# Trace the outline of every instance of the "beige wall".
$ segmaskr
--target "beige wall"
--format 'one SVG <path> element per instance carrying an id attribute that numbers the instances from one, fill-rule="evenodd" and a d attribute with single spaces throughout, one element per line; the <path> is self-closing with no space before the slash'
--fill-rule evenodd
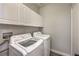
<path id="1" fill-rule="evenodd" d="M 46 33 L 49 33 L 50 34 L 52 39 L 51 38 L 52 42 L 51 49 L 52 49 L 61 53 L 70 54 L 71 54 L 71 5 L 69 4 L 50 4 L 44 7 L 40 8 L 40 14 L 43 16 L 44 20 L 44 27 L 43 31 Z"/>
<path id="2" fill-rule="evenodd" d="M 71 12 L 72 10 L 72 34 L 73 46 L 73 53 L 75 54 L 79 54 L 79 4 L 73 4 L 72 7 Z"/>

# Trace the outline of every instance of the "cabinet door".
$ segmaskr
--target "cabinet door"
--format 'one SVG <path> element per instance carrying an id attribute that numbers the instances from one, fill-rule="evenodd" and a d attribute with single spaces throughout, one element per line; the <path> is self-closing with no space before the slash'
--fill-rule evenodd
<path id="1" fill-rule="evenodd" d="M 18 12 L 17 14 L 18 10 L 18 7 L 16 3 L 7 3 L 5 4 L 4 5 L 4 18 L 8 20 L 17 21 L 17 20 Z"/>
<path id="2" fill-rule="evenodd" d="M 26 25 L 33 26 L 42 27 L 43 23 L 42 25 L 42 17 L 36 13 L 26 6 L 25 5 L 24 12 L 24 21 Z"/>
<path id="3" fill-rule="evenodd" d="M 23 5 L 19 3 L 18 6 L 18 20 L 19 24 L 24 25 L 24 21 L 23 23 L 24 17 L 24 9 Z"/>
<path id="4" fill-rule="evenodd" d="M 18 14 L 19 24 L 27 26 L 29 22 L 30 18 L 30 14 L 29 10 L 26 6 L 22 4 L 18 4 Z"/>
<path id="5" fill-rule="evenodd" d="M 24 11 L 24 21 L 26 25 L 30 25 L 31 23 L 30 19 L 31 21 L 31 13 L 29 8 L 25 6 Z"/>
<path id="6" fill-rule="evenodd" d="M 16 3 L 3 3 L 1 4 L 0 5 L 0 16 L 1 22 L 3 19 L 4 24 L 12 24 L 17 25 L 18 23 L 17 14 L 18 16 L 17 10 L 18 12 L 17 8 L 18 10 L 17 5 Z M 4 21 L 5 21 L 5 22 L 4 23 Z"/>
<path id="7" fill-rule="evenodd" d="M 33 26 L 42 27 L 42 17 L 36 13 L 26 6 L 22 4 L 17 4 L 19 5 L 18 8 L 18 13 L 19 17 L 18 15 L 19 18 L 18 19 L 20 20 L 20 24 L 27 26 Z"/>
<path id="8" fill-rule="evenodd" d="M 5 4 L 4 3 L 0 3 L 0 19 L 4 19 L 5 10 L 4 6 Z"/>

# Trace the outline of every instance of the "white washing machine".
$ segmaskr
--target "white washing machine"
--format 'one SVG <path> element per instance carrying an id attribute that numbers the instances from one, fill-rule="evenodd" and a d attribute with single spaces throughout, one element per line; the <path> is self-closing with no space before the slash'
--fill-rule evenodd
<path id="1" fill-rule="evenodd" d="M 40 32 L 34 32 L 33 35 L 33 37 L 39 38 L 43 40 L 44 44 L 44 56 L 49 56 L 50 54 L 50 35 L 43 34 Z"/>
<path id="2" fill-rule="evenodd" d="M 44 55 L 43 50 L 44 52 L 43 44 L 43 40 L 37 38 L 33 38 L 30 33 L 26 33 L 28 34 L 25 34 L 13 36 L 11 38 L 9 49 L 9 55 L 12 56 L 23 56 L 21 55 L 26 56 L 43 56 Z"/>

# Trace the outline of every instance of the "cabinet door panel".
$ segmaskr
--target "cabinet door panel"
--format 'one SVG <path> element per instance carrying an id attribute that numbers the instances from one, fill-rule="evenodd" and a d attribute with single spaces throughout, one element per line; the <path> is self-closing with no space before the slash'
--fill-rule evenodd
<path id="1" fill-rule="evenodd" d="M 24 24 L 23 19 L 24 21 L 24 8 L 22 4 L 18 4 L 18 18 L 19 22 L 18 20 L 19 24 L 23 25 L 21 24 Z"/>
<path id="2" fill-rule="evenodd" d="M 21 4 L 18 4 L 18 15 L 19 23 L 23 25 L 27 25 L 27 27 L 29 23 L 30 25 L 30 12 L 29 7 L 28 9 L 25 5 Z"/>
<path id="3" fill-rule="evenodd" d="M 17 21 L 17 17 L 18 13 L 16 12 L 18 12 L 18 8 L 16 3 L 6 3 L 4 6 L 5 12 L 4 10 L 5 14 L 4 12 L 4 18 L 8 20 L 13 20 Z"/>
<path id="4" fill-rule="evenodd" d="M 9 21 L 10 24 L 12 24 L 16 25 L 14 24 L 18 25 L 19 23 L 19 25 L 32 26 L 36 26 L 40 27 L 41 26 L 42 28 L 42 20 L 41 16 L 36 13 L 26 6 L 22 4 L 18 3 L 20 4 L 14 3 L 2 3 L 4 4 L 0 4 L 0 19 L 6 20 Z"/>
<path id="5" fill-rule="evenodd" d="M 30 24 L 31 18 L 31 13 L 29 8 L 25 6 L 24 11 L 24 21 L 28 26 Z"/>
<path id="6" fill-rule="evenodd" d="M 0 3 L 0 19 L 4 19 L 5 13 L 5 7 L 4 9 L 5 4 L 4 3 Z"/>

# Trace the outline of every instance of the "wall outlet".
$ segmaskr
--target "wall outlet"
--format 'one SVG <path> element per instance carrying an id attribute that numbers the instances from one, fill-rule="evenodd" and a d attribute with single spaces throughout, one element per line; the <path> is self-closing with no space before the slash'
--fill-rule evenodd
<path id="1" fill-rule="evenodd" d="M 3 39 L 9 40 L 10 38 L 13 34 L 13 32 L 6 32 L 8 33 L 3 33 Z"/>

